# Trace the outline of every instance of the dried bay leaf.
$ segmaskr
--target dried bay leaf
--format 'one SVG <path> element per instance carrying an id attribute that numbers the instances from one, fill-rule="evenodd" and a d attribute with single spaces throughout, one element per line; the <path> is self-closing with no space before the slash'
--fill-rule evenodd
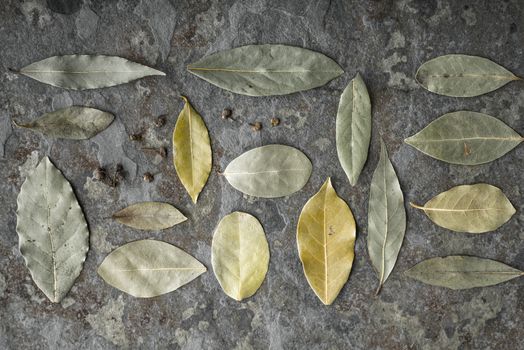
<path id="1" fill-rule="evenodd" d="M 354 259 L 354 248 L 356 236 L 356 225 L 352 212 L 348 206 L 337 194 L 331 184 L 329 177 L 319 191 L 312 197 L 308 201 L 303 208 L 298 221 L 297 230 L 297 241 L 299 254 L 307 281 L 317 296 L 325 305 L 331 305 L 348 279 Z"/>
<path id="2" fill-rule="evenodd" d="M 252 96 L 259 96 L 282 95 L 310 89 L 321 86 L 340 75 L 344 72 L 336 62 L 320 53 L 306 49 L 291 46 L 266 44 L 264 45 L 249 45 L 215 53 L 203 58 L 187 67 L 190 72 L 216 86 L 235 93 Z"/>
<path id="3" fill-rule="evenodd" d="M 19 248 L 34 281 L 51 302 L 58 303 L 64 298 L 71 288 L 82 269 L 89 247 L 89 233 L 86 221 L 69 182 L 64 177 L 58 169 L 54 166 L 46 156 L 26 179 L 21 188 L 17 201 L 18 205 L 16 230 L 19 236 Z"/>
<path id="4" fill-rule="evenodd" d="M 210 173 L 212 164 L 212 153 L 208 131 L 202 118 L 194 109 L 186 98 L 181 96 L 185 103 L 183 108 L 178 117 L 173 134 L 173 156 L 175 168 L 180 179 L 186 190 L 195 204 L 199 195 L 206 183 Z"/>
<path id="5" fill-rule="evenodd" d="M 106 257 L 98 269 L 98 274 L 110 285 L 135 297 L 146 298 L 158 296 L 175 290 L 191 281 L 206 271 L 206 267 L 193 257 L 182 250 L 170 244 L 155 240 L 139 240 L 124 245 L 116 249 Z"/>
<path id="6" fill-rule="evenodd" d="M 482 233 L 495 230 L 507 222 L 516 211 L 508 199 L 498 187 L 482 183 L 480 184 L 456 186 L 445 192 L 441 193 L 430 200 L 423 206 L 410 203 L 412 207 L 423 210 L 425 213 L 435 224 L 453 231 L 473 233 Z"/>
<path id="7" fill-rule="evenodd" d="M 379 161 L 372 178 L 370 189 L 368 217 L 368 233 L 367 242 L 368 250 L 371 262 L 378 275 L 379 279 L 378 293 L 394 268 L 404 237 L 406 229 L 406 214 L 403 195 L 396 173 L 388 157 L 387 150 L 383 140 L 381 140 L 381 149 Z"/>
<path id="8" fill-rule="evenodd" d="M 158 202 L 141 202 L 129 206 L 113 214 L 113 218 L 122 224 L 141 230 L 162 230 L 173 226 L 188 219 L 181 212 L 170 204 Z"/>
<path id="9" fill-rule="evenodd" d="M 415 279 L 427 284 L 458 290 L 479 287 L 492 286 L 515 278 L 524 275 L 524 272 L 497 261 L 488 259 L 470 256 L 448 256 L 428 259 L 419 263 L 404 273 L 409 277 Z"/>
<path id="10" fill-rule="evenodd" d="M 340 100 L 336 121 L 336 142 L 338 158 L 348 178 L 351 185 L 356 185 L 358 178 L 367 159 L 368 152 L 371 135 L 371 105 L 369 95 L 365 84 L 359 73 L 344 90 Z"/>
<path id="11" fill-rule="evenodd" d="M 312 169 L 312 165 L 308 158 L 300 151 L 293 147 L 275 144 L 259 147 L 246 152 L 232 161 L 226 168 L 223 174 L 231 185 L 238 190 L 246 194 L 257 197 L 272 198 L 286 196 L 291 194 L 301 189 L 307 182 L 310 176 Z"/>
<path id="12" fill-rule="evenodd" d="M 494 160 L 502 156 L 514 148 L 524 140 L 519 134 L 498 119 L 485 114 L 468 111 L 458 111 L 442 115 L 418 133 L 406 139 L 405 142 L 431 157 L 454 164 L 475 165 L 486 163 Z"/>
<path id="13" fill-rule="evenodd" d="M 76 106 L 71 106 L 48 113 L 29 123 L 22 124 L 14 123 L 18 127 L 30 129 L 38 131 L 47 136 L 58 138 L 78 140 L 89 139 L 108 127 L 112 122 L 114 118 L 112 114 L 92 108 Z"/>
<path id="14" fill-rule="evenodd" d="M 238 211 L 225 216 L 220 222 L 214 234 L 212 242 L 212 264 L 215 275 L 225 293 L 233 299 L 240 301 L 255 294 L 265 278 L 268 269 L 269 259 L 269 248 L 263 228 L 257 219 L 252 215 Z"/>
<path id="15" fill-rule="evenodd" d="M 430 91 L 438 94 L 455 97 L 471 97 L 481 95 L 495 90 L 512 81 L 521 79 L 503 67 L 485 58 L 460 54 L 452 54 L 437 57 L 426 62 L 420 66 L 416 74 L 416 80 L 421 86 Z"/>
<path id="16" fill-rule="evenodd" d="M 107 87 L 126 83 L 146 76 L 159 75 L 164 76 L 164 73 L 154 69 L 119 57 L 98 55 L 65 55 L 51 57 L 31 64 L 21 69 L 20 73 L 39 81 L 50 85 L 75 90 L 81 90 Z"/>

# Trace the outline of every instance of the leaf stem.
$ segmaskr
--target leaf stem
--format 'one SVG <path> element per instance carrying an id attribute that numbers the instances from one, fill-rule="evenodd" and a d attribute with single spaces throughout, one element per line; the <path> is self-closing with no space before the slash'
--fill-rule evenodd
<path id="1" fill-rule="evenodd" d="M 427 209 L 423 206 L 418 205 L 412 202 L 408 203 L 414 208 L 422 210 L 423 210 Z"/>
<path id="2" fill-rule="evenodd" d="M 375 293 L 375 296 L 378 296 L 382 288 L 383 284 L 381 283 L 380 283 Z"/>
<path id="3" fill-rule="evenodd" d="M 8 67 L 7 69 L 11 72 L 16 74 L 20 74 L 20 71 L 16 70 L 12 68 Z"/>

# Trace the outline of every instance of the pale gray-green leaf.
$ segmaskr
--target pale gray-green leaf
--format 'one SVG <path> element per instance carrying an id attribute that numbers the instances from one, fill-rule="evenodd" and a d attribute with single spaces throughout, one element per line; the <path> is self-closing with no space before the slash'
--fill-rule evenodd
<path id="1" fill-rule="evenodd" d="M 298 149 L 288 146 L 275 144 L 259 147 L 246 152 L 232 161 L 227 167 L 223 174 L 231 185 L 238 190 L 244 193 L 252 196 L 270 198 L 286 196 L 291 194 L 301 189 L 307 182 L 310 176 L 312 169 L 312 165 L 308 158 Z"/>
<path id="2" fill-rule="evenodd" d="M 46 156 L 26 179 L 22 186 L 18 197 L 17 224 L 16 230 L 19 236 L 19 248 L 34 281 L 50 301 L 57 303 L 61 301 L 71 288 L 75 280 L 81 272 L 89 246 L 89 233 L 84 216 L 70 185 L 58 169 L 57 170 Z"/>
<path id="3" fill-rule="evenodd" d="M 410 203 L 413 207 L 423 210 L 428 217 L 436 224 L 440 226 L 457 232 L 482 233 L 495 230 L 501 226 L 509 220 L 515 212 L 515 209 L 509 200 L 499 188 L 488 184 L 480 183 L 480 184 L 456 186 L 447 191 L 441 193 L 430 200 L 423 206 L 421 206 Z"/>
<path id="4" fill-rule="evenodd" d="M 337 63 L 323 54 L 306 49 L 291 46 L 267 44 L 263 45 L 248 45 L 229 50 L 223 51 L 207 56 L 188 66 L 188 70 L 199 77 L 221 88 L 240 94 L 256 96 L 282 95 L 310 89 L 321 86 L 340 75 L 344 72 Z"/>
<path id="5" fill-rule="evenodd" d="M 264 280 L 268 269 L 269 259 L 269 248 L 263 228 L 259 221 L 252 215 L 237 211 L 225 216 L 219 223 L 213 236 L 211 261 L 215 275 L 225 293 L 232 298 L 239 301 L 249 297 L 256 293 Z"/>
<path id="6" fill-rule="evenodd" d="M 418 133 L 406 139 L 405 142 L 426 154 L 437 159 L 454 164 L 475 165 L 490 162 L 502 156 L 511 150 L 524 140 L 519 134 L 498 119 L 485 114 L 468 111 L 458 111 L 446 114 L 432 122 Z"/>
<path id="7" fill-rule="evenodd" d="M 79 140 L 91 138 L 109 126 L 115 117 L 112 114 L 92 108 L 75 106 L 71 106 L 48 113 L 29 123 L 20 124 L 15 122 L 16 126 L 38 131 L 47 136 L 58 138 Z"/>
<path id="8" fill-rule="evenodd" d="M 347 176 L 351 185 L 356 185 L 358 178 L 367 159 L 368 152 L 371 135 L 371 105 L 369 95 L 365 83 L 359 74 L 348 84 L 340 99 L 336 121 L 336 144 L 339 161 Z"/>
<path id="9" fill-rule="evenodd" d="M 405 272 L 407 276 L 415 279 L 430 285 L 444 287 L 456 290 L 495 285 L 523 275 L 524 272 L 497 261 L 488 259 L 470 256 L 449 256 L 432 258 L 421 262 Z"/>
<path id="10" fill-rule="evenodd" d="M 428 90 L 435 93 L 448 96 L 459 97 L 472 97 L 487 93 L 497 89 L 512 81 L 521 79 L 503 67 L 485 58 L 460 54 L 451 54 L 437 57 L 426 62 L 420 66 L 416 74 L 416 79 L 419 84 Z"/>
<path id="11" fill-rule="evenodd" d="M 372 263 L 379 277 L 379 286 L 376 293 L 378 293 L 384 283 L 391 273 L 395 265 L 404 238 L 406 227 L 406 214 L 404 206 L 404 200 L 402 191 L 394 169 L 388 157 L 386 146 L 381 139 L 381 150 L 378 164 L 372 178 L 370 189 L 368 216 L 368 233 L 367 242 L 369 255 Z"/>
<path id="12" fill-rule="evenodd" d="M 173 226 L 188 219 L 177 209 L 173 206 L 167 203 L 157 202 L 140 202 L 129 206 L 113 214 L 113 218 L 122 224 L 141 230 L 162 230 Z"/>
<path id="13" fill-rule="evenodd" d="M 182 250 L 170 244 L 155 240 L 139 240 L 124 245 L 116 249 L 106 257 L 98 269 L 98 273 L 108 284 L 129 294 L 136 297 L 146 298 L 161 295 L 175 290 L 191 281 L 206 271 L 206 267 L 193 257 Z"/>
<path id="14" fill-rule="evenodd" d="M 76 90 L 92 89 L 112 86 L 129 82 L 143 77 L 155 75 L 165 75 L 164 73 L 154 69 L 128 60 L 120 57 L 97 55 L 66 55 L 64 56 L 54 56 L 31 64 L 21 69 L 20 73 L 44 83 L 59 87 Z"/>

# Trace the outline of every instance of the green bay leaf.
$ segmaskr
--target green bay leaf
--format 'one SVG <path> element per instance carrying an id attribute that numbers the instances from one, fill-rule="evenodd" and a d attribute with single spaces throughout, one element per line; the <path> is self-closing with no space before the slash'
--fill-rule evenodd
<path id="1" fill-rule="evenodd" d="M 255 294 L 264 280 L 268 269 L 269 259 L 269 248 L 263 228 L 257 219 L 252 215 L 241 212 L 233 212 L 222 219 L 215 231 L 212 242 L 212 264 L 215 275 L 225 293 L 233 299 L 240 301 Z"/>
<path id="2" fill-rule="evenodd" d="M 177 209 L 173 206 L 167 203 L 157 202 L 140 202 L 129 206 L 113 214 L 113 218 L 122 224 L 141 230 L 162 230 L 173 226 L 188 219 Z"/>
<path id="3" fill-rule="evenodd" d="M 116 249 L 106 257 L 98 269 L 98 274 L 109 284 L 135 297 L 146 298 L 158 296 L 175 290 L 191 281 L 206 271 L 206 267 L 193 257 L 177 247 L 167 243 L 155 240 L 139 240 L 124 245 Z"/>
<path id="4" fill-rule="evenodd" d="M 508 221 L 516 211 L 512 204 L 500 189 L 491 185 L 482 183 L 471 185 L 462 185 L 454 187 L 447 191 L 441 193 L 430 200 L 423 206 L 421 206 L 410 203 L 414 208 L 421 209 L 435 224 L 453 231 L 473 233 L 483 233 L 495 230 Z"/>
<path id="5" fill-rule="evenodd" d="M 458 111 L 443 115 L 431 123 L 418 133 L 406 139 L 405 142 L 432 157 L 449 163 L 467 165 L 477 165 L 492 161 L 502 156 L 520 144 L 524 139 L 517 133 L 500 120 L 485 114 L 468 111 Z"/>
<path id="6" fill-rule="evenodd" d="M 488 259 L 470 256 L 448 256 L 428 259 L 419 263 L 404 273 L 409 277 L 415 279 L 427 284 L 458 290 L 479 287 L 492 286 L 518 277 L 524 275 L 524 272 L 497 261 Z"/>
<path id="7" fill-rule="evenodd" d="M 17 201 L 18 205 L 17 214 L 17 225 L 16 229 L 19 236 L 19 248 L 34 281 L 51 302 L 58 303 L 64 298 L 81 272 L 89 247 L 89 232 L 85 218 L 69 183 L 46 156 L 26 179 L 21 188 Z"/>
<path id="8" fill-rule="evenodd" d="M 320 53 L 306 49 L 291 46 L 266 44 L 264 45 L 249 45 L 215 53 L 205 57 L 188 66 L 188 70 L 199 77 L 221 88 L 243 95 L 256 96 L 283 95 L 310 89 L 321 86 L 340 75 L 344 72 L 336 62 Z"/>
<path id="9" fill-rule="evenodd" d="M 503 86 L 509 82 L 521 79 L 503 67 L 487 59 L 482 57 L 459 54 L 452 54 L 437 57 L 426 62 L 420 66 L 416 74 L 416 80 L 421 86 L 430 91 L 438 94 L 455 97 L 471 97 L 481 95 L 497 89 Z"/>
<path id="10" fill-rule="evenodd" d="M 379 278 L 378 294 L 383 285 L 391 273 L 396 263 L 404 237 L 406 229 L 406 214 L 403 195 L 398 179 L 392 164 L 389 160 L 386 147 L 381 139 L 381 149 L 379 161 L 373 175 L 370 188 L 368 218 L 368 229 L 367 246 L 371 262 Z"/>
<path id="11" fill-rule="evenodd" d="M 129 82 L 143 77 L 155 75 L 165 75 L 164 73 L 154 69 L 128 60 L 120 57 L 99 55 L 66 55 L 51 57 L 31 64 L 21 69 L 20 73 L 41 82 L 54 86 L 75 90 L 81 90 L 108 87 Z"/>
<path id="12" fill-rule="evenodd" d="M 223 174 L 230 184 L 238 190 L 246 194 L 257 197 L 272 198 L 286 196 L 291 194 L 301 189 L 307 182 L 310 176 L 312 169 L 312 165 L 308 158 L 300 151 L 293 147 L 275 144 L 259 147 L 246 152 L 232 161 L 226 168 Z"/>
<path id="13" fill-rule="evenodd" d="M 344 91 L 340 99 L 336 121 L 336 143 L 338 158 L 348 178 L 351 185 L 356 185 L 358 178 L 367 159 L 368 152 L 371 135 L 371 105 L 369 95 L 365 84 L 359 73 L 349 84 Z"/>
<path id="14" fill-rule="evenodd" d="M 78 140 L 89 139 L 108 127 L 112 122 L 114 118 L 112 114 L 92 108 L 76 106 L 71 106 L 48 113 L 29 123 L 20 124 L 15 122 L 16 126 L 38 131 L 47 136 L 58 138 Z"/>

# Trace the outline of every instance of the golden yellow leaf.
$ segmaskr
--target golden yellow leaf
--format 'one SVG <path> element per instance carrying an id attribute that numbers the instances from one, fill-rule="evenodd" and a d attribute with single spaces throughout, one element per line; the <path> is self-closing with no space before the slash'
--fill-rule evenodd
<path id="1" fill-rule="evenodd" d="M 181 96 L 185 103 L 183 110 L 180 113 L 176 123 L 173 135 L 174 162 L 175 168 L 180 179 L 194 203 L 196 203 L 200 193 L 208 179 L 211 170 L 212 162 L 212 153 L 208 131 L 201 116 L 197 113 L 188 101 L 186 97 Z"/>
<path id="2" fill-rule="evenodd" d="M 336 194 L 329 177 L 320 190 L 305 205 L 300 215 L 297 230 L 297 241 L 300 259 L 303 265 L 305 275 L 311 287 L 320 300 L 326 305 L 330 305 L 335 299 L 346 282 L 349 276 L 354 258 L 354 247 L 356 235 L 356 227 L 353 215 L 347 204 Z"/>

